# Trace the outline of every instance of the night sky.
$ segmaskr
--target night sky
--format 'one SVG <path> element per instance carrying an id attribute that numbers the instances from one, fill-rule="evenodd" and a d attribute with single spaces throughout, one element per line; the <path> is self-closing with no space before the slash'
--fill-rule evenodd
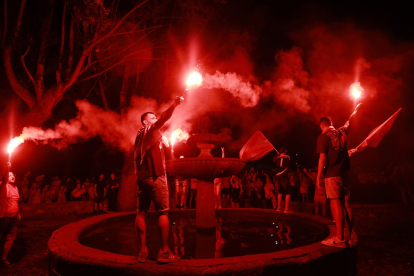
<path id="1" fill-rule="evenodd" d="M 211 132 L 218 133 L 231 129 L 232 141 L 227 149 L 230 155 L 237 155 L 240 148 L 255 131 L 261 130 L 276 147 L 285 146 L 296 164 L 308 167 L 316 165 L 317 157 L 315 153 L 316 139 L 319 132 L 318 117 L 330 114 L 337 128 L 344 123 L 353 110 L 355 103 L 348 90 L 352 82 L 359 81 L 365 90 L 360 100 L 365 104 L 349 134 L 349 148 L 357 146 L 371 130 L 382 123 L 399 108 L 403 109 L 390 132 L 376 149 L 368 149 L 352 157 L 353 166 L 370 170 L 387 165 L 391 162 L 402 164 L 410 160 L 414 149 L 413 143 L 414 131 L 412 123 L 413 87 L 414 34 L 412 28 L 414 21 L 409 4 L 384 2 L 298 1 L 264 1 L 217 0 L 213 1 L 180 1 L 188 4 L 181 6 L 174 1 L 165 1 L 161 9 L 154 9 L 154 3 L 148 4 L 144 13 L 137 13 L 132 21 L 153 12 L 146 26 L 162 26 L 149 34 L 146 42 L 152 50 L 143 53 L 148 58 L 132 63 L 127 98 L 130 107 L 143 106 L 143 101 L 134 101 L 135 97 L 153 98 L 157 104 L 154 111 L 159 114 L 175 96 L 183 93 L 185 75 L 197 64 L 202 63 L 202 73 L 213 75 L 218 71 L 222 73 L 235 73 L 244 82 L 260 88 L 258 103 L 253 106 L 243 106 L 242 99 L 221 88 L 201 88 L 186 97 L 186 103 L 178 108 L 166 133 L 183 123 L 189 133 L 196 131 L 198 117 L 208 115 L 212 122 Z M 37 174 L 47 174 L 50 178 L 55 174 L 83 177 L 121 170 L 125 151 L 115 144 L 126 143 L 122 138 L 109 141 L 94 135 L 86 136 L 60 150 L 48 145 L 38 145 L 28 142 L 16 149 L 12 159 L 15 170 L 19 175 L 28 169 Z M 102 77 L 111 114 L 105 113 L 96 78 L 74 84 L 53 110 L 52 116 L 39 127 L 52 128 L 62 120 L 70 120 L 80 115 L 75 100 L 80 99 L 100 108 L 103 117 L 109 115 L 108 120 L 121 110 L 119 96 L 126 66 L 120 65 L 109 71 Z M 33 70 L 36 59 L 36 46 L 39 42 L 42 13 L 46 1 L 28 1 L 14 58 L 24 86 L 31 87 L 17 60 L 29 44 L 32 48 L 26 58 L 29 68 Z M 2 126 L 7 126 L 11 103 L 17 115 L 28 112 L 28 108 L 14 93 L 5 76 L 4 67 L 0 66 Z M 46 64 L 56 64 L 59 47 L 59 31 L 61 18 L 57 11 L 51 34 L 55 39 L 49 46 Z M 122 1 L 118 8 L 119 18 L 134 5 L 135 1 Z M 53 85 L 54 65 L 47 65 L 45 79 L 48 85 Z M 17 3 L 9 3 L 9 20 L 16 20 Z M 111 133 L 118 136 L 110 123 L 95 133 Z M 133 137 L 138 129 L 135 124 L 125 126 Z M 185 154 L 185 144 L 177 144 L 177 152 Z M 264 158 L 262 163 L 270 162 L 275 153 L 271 153 Z M 16 123 L 15 133 L 28 126 Z M 106 57 L 98 53 L 95 58 L 102 61 Z M 61 1 L 57 1 L 56 10 L 62 10 Z M 121 38 L 116 45 L 128 43 Z M 92 75 L 94 71 L 87 71 L 85 75 Z"/>

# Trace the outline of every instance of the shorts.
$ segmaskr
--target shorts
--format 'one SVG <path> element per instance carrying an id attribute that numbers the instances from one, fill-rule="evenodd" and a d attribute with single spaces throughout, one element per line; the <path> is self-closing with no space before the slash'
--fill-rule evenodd
<path id="1" fill-rule="evenodd" d="M 94 202 L 97 203 L 102 203 L 104 199 L 105 198 L 103 194 L 99 194 L 94 198 Z"/>
<path id="2" fill-rule="evenodd" d="M 160 176 L 154 179 L 155 178 L 148 178 L 142 179 L 138 178 L 137 181 L 138 190 L 137 203 L 138 210 L 150 210 L 151 201 L 153 201 L 155 209 L 160 212 L 169 210 L 169 194 L 167 181 L 165 176 Z"/>
<path id="3" fill-rule="evenodd" d="M 276 178 L 277 188 L 278 186 L 277 190 L 278 194 L 282 194 L 291 195 L 292 191 L 292 187 L 290 185 L 289 181 L 287 179 L 279 178 L 277 180 Z"/>
<path id="4" fill-rule="evenodd" d="M 325 178 L 325 184 L 326 194 L 327 198 L 332 199 L 345 199 L 345 197 L 350 195 L 346 179 L 342 177 L 338 176 L 339 177 L 331 177 Z"/>

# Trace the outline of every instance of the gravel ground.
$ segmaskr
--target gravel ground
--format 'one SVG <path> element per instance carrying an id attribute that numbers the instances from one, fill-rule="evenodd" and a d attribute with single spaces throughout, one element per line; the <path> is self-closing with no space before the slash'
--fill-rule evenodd
<path id="1" fill-rule="evenodd" d="M 356 231 L 359 237 L 358 254 L 358 275 L 366 276 L 397 275 L 414 275 L 414 241 L 412 234 L 414 227 L 413 209 L 411 205 L 409 213 L 405 210 L 411 217 L 405 219 L 404 216 L 382 215 L 375 214 L 375 212 L 367 213 L 355 211 L 355 225 Z M 13 247 L 9 255 L 9 261 L 13 264 L 7 267 L 0 267 L 0 275 L 48 275 L 47 242 L 53 231 L 66 224 L 71 223 L 90 216 L 91 215 L 80 215 L 78 216 L 64 216 L 42 219 L 31 219 L 23 218 L 19 225 L 18 234 Z"/>

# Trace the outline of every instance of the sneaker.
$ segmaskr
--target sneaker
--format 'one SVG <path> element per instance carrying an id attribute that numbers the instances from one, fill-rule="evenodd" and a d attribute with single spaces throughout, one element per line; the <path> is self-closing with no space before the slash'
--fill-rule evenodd
<path id="1" fill-rule="evenodd" d="M 327 239 L 321 242 L 323 245 L 328 246 L 334 247 L 345 248 L 347 247 L 348 243 L 346 240 L 341 240 L 343 241 L 338 240 L 335 236 L 334 238 Z"/>
<path id="2" fill-rule="evenodd" d="M 180 260 L 180 257 L 179 257 L 175 255 L 170 251 L 169 251 L 165 253 L 161 252 L 158 253 L 157 262 L 162 263 L 171 263 L 176 262 Z"/>
<path id="3" fill-rule="evenodd" d="M 147 261 L 148 257 L 148 251 L 143 251 L 139 253 L 138 260 L 139 263 L 145 263 Z"/>
<path id="4" fill-rule="evenodd" d="M 280 208 L 279 210 L 279 208 L 275 211 L 279 212 L 283 212 L 283 209 Z"/>

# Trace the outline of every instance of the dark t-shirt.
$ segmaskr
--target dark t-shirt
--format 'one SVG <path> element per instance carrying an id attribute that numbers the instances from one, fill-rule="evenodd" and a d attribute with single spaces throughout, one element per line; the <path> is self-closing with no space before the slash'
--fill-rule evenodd
<path id="1" fill-rule="evenodd" d="M 346 126 L 336 129 L 332 127 L 327 131 L 319 135 L 317 141 L 317 146 L 316 153 L 325 153 L 325 165 L 323 173 L 325 177 L 329 177 L 344 176 L 350 169 L 350 161 L 347 148 L 347 140 L 346 133 L 348 129 Z"/>
<path id="2" fill-rule="evenodd" d="M 106 188 L 107 184 L 105 180 L 104 179 L 102 180 L 98 180 L 96 183 L 97 187 L 96 185 L 96 191 L 98 195 L 103 195 L 104 193 L 104 189 Z"/>
<path id="3" fill-rule="evenodd" d="M 283 155 L 279 155 L 275 157 L 273 161 L 276 163 L 276 172 L 277 174 L 275 178 L 288 180 L 288 169 L 290 161 L 290 157 L 288 155 L 284 154 Z"/>
<path id="4" fill-rule="evenodd" d="M 140 129 L 136 138 L 135 143 L 135 159 L 136 173 L 139 178 L 144 179 L 142 178 L 155 177 L 162 176 L 166 174 L 165 163 L 165 158 L 164 151 L 162 145 L 162 136 L 159 130 L 170 117 L 171 117 L 176 106 L 176 104 L 172 104 L 166 111 L 164 111 L 161 115 L 159 120 L 152 126 L 148 126 Z M 142 152 L 143 156 L 142 165 L 141 162 L 141 149 L 146 152 Z M 145 134 L 145 129 L 148 131 Z"/>
<path id="5" fill-rule="evenodd" d="M 117 179 L 110 179 L 108 182 L 108 194 L 111 193 L 116 193 L 118 191 L 118 187 L 114 187 L 119 183 Z M 113 187 L 115 188 L 112 188 Z"/>

